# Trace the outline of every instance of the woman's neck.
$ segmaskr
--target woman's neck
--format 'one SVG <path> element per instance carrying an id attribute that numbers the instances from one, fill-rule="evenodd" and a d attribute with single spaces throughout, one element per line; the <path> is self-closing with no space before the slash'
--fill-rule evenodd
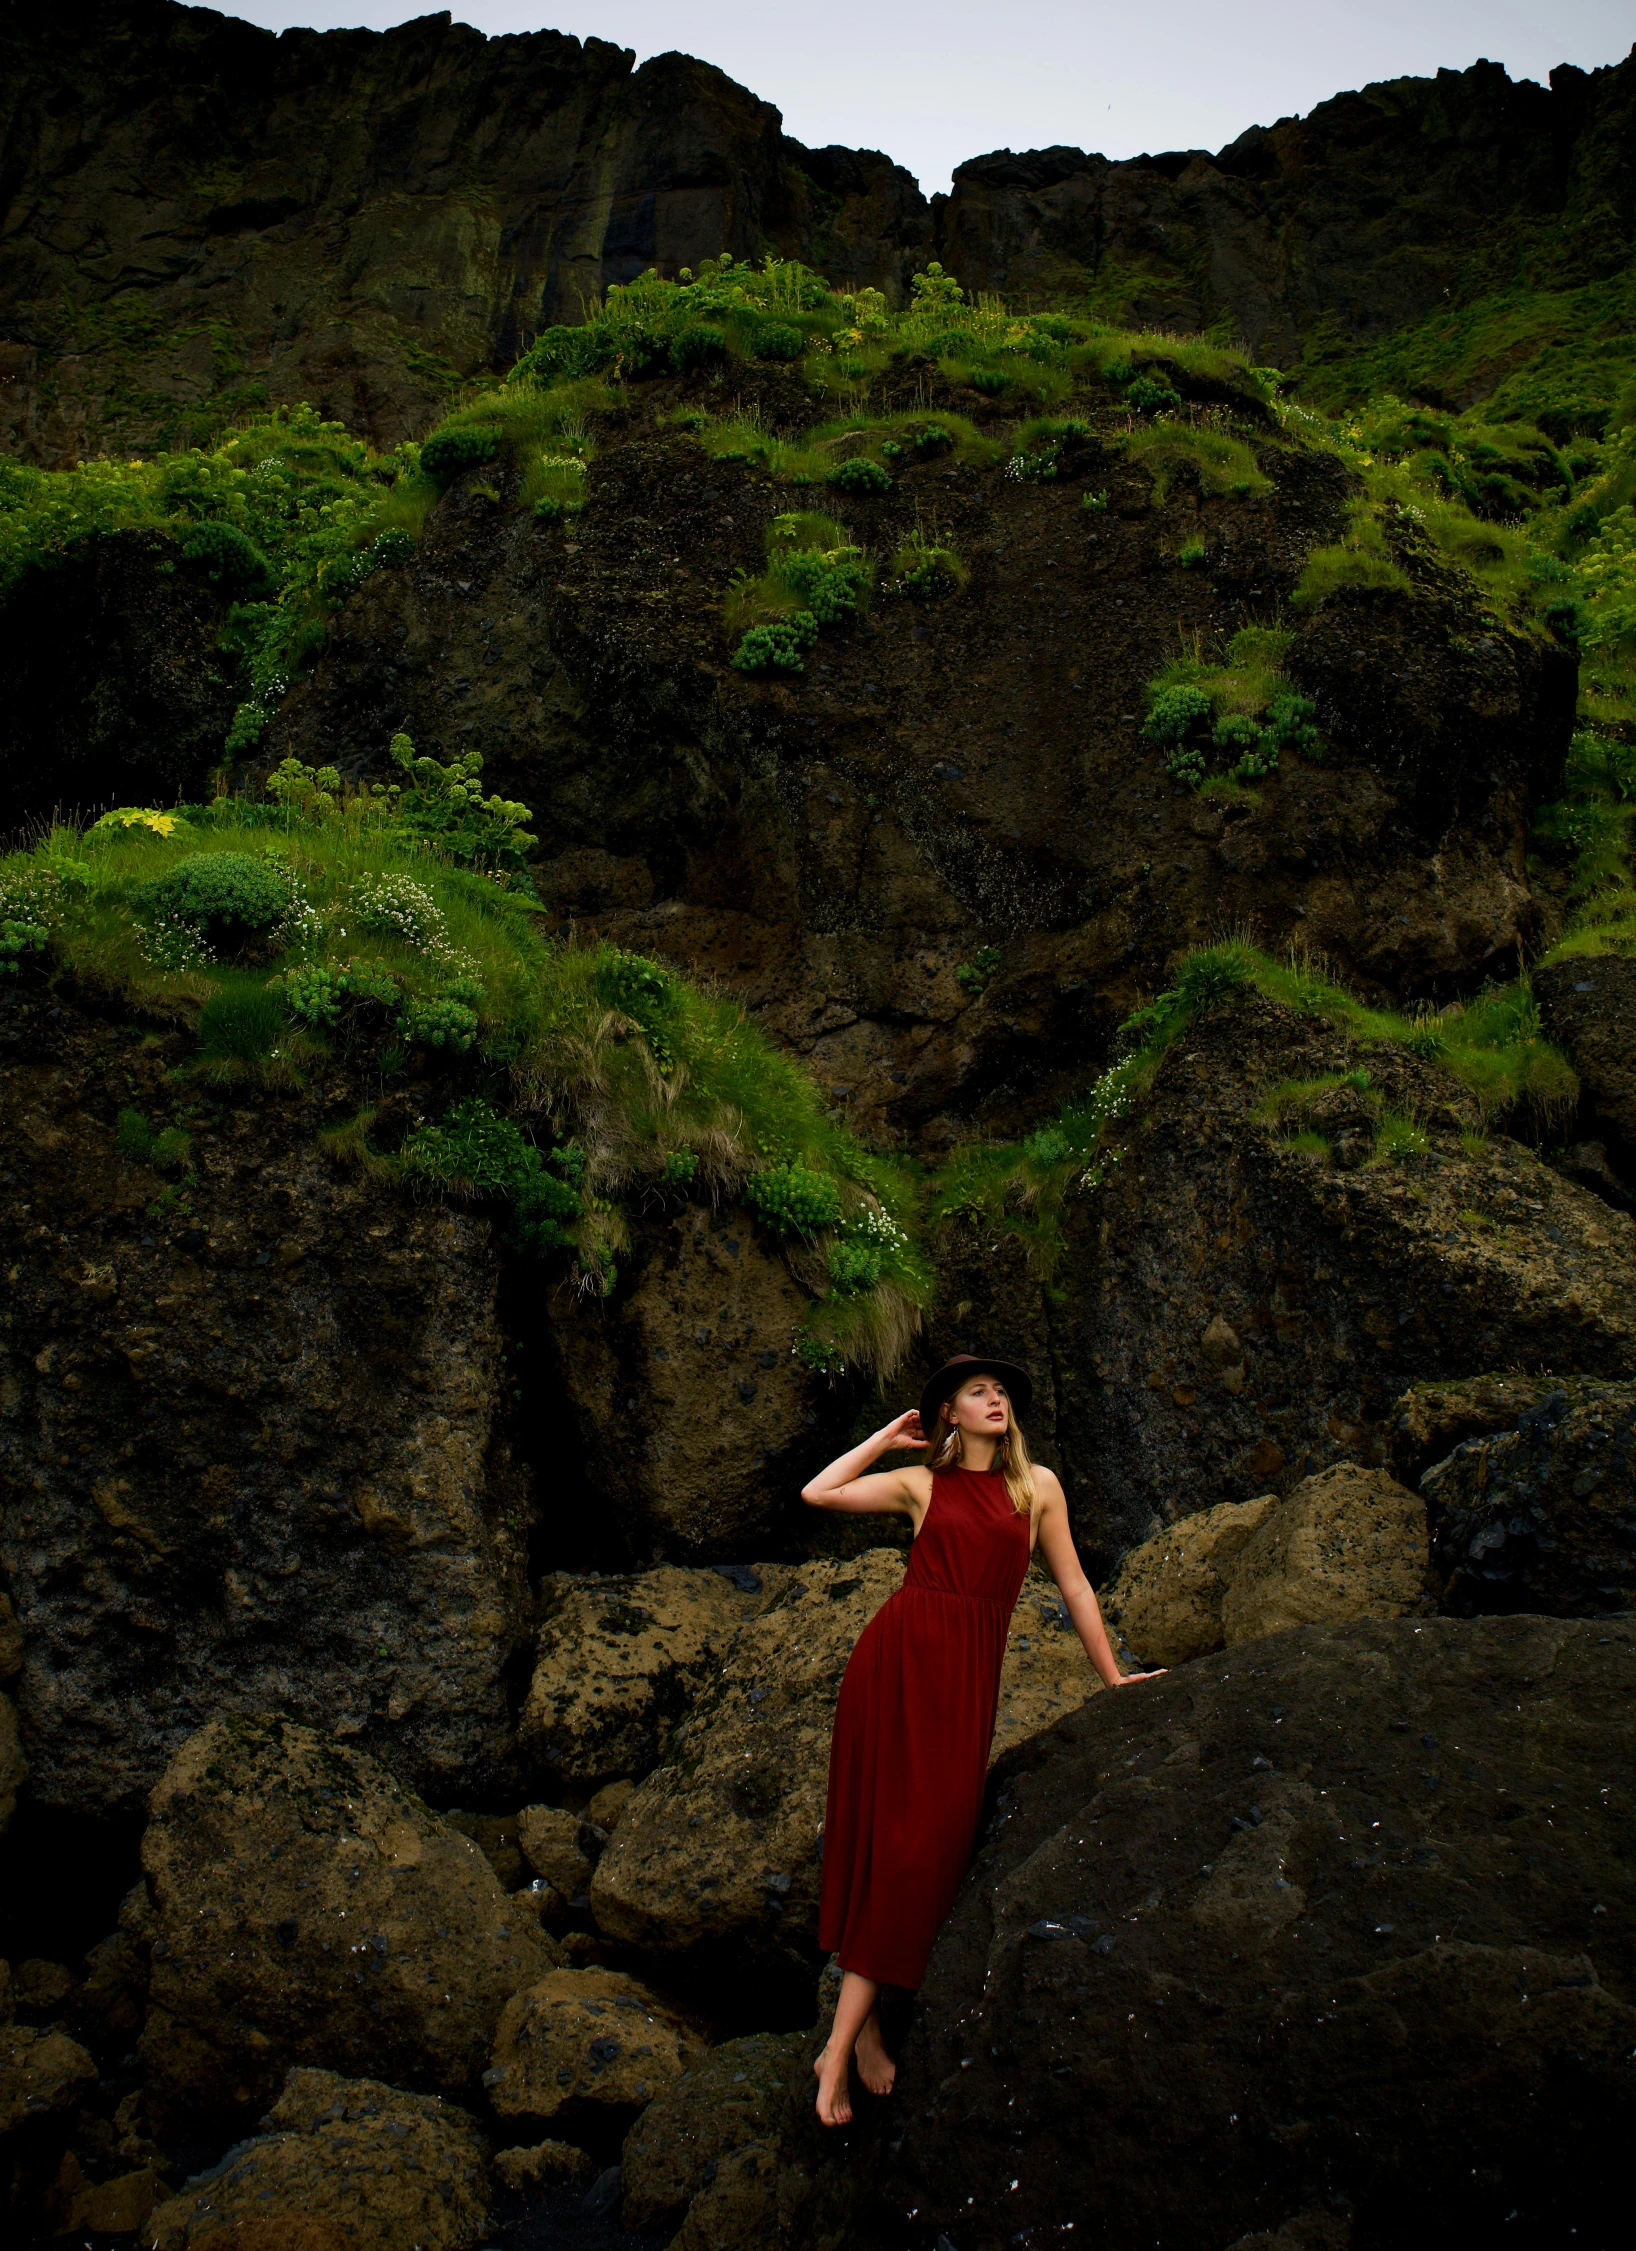
<path id="1" fill-rule="evenodd" d="M 960 1466 L 979 1474 L 992 1471 L 999 1442 L 995 1438 L 962 1432 Z"/>

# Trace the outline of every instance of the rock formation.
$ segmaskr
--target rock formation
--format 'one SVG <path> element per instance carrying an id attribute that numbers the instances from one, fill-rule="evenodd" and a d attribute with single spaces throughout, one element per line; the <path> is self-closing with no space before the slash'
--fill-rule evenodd
<path id="1" fill-rule="evenodd" d="M 1199 2251 L 1277 2230 L 1312 2209 L 1356 2222 L 1359 2242 L 1395 2243 L 1411 2203 L 1415 2229 L 1501 2226 L 1512 2209 L 1593 2234 L 1615 2188 L 1623 2064 L 1636 2032 L 1629 2000 L 1631 1877 L 1605 1806 L 1628 1757 L 1635 1631 L 1629 1622 L 1522 1618 L 1308 1626 L 1185 1668 L 1131 1697 L 1103 1698 L 1013 1756 L 1000 1818 L 934 1959 L 891 2107 L 872 2108 L 844 2157 L 803 2122 L 786 2128 L 777 2206 L 788 2243 L 832 2243 L 844 2209 L 853 2241 L 1000 2241 L 1118 2207 L 1132 2236 Z M 874 2194 L 861 2211 L 850 2195 L 871 2156 Z M 1468 2088 L 1457 2119 L 1432 2089 Z"/>
<path id="2" fill-rule="evenodd" d="M 501 1891 L 483 1856 L 366 1756 L 282 1718 L 254 1716 L 216 1721 L 186 1743 L 156 1789 L 143 1853 L 152 1984 L 142 2046 L 155 2115 L 232 2122 L 257 2116 L 292 2063 L 354 2073 L 372 2065 L 406 2086 L 458 2094 L 476 2085 L 506 2001 L 548 1967 L 550 1945 Z"/>

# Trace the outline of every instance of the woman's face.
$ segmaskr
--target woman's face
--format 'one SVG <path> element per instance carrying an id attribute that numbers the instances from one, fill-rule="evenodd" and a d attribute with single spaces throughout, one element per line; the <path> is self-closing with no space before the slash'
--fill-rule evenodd
<path id="1" fill-rule="evenodd" d="M 967 1434 L 998 1439 L 1008 1431 L 1010 1418 L 1009 1400 L 1004 1384 L 996 1377 L 985 1375 L 973 1378 L 961 1386 L 948 1404 L 950 1419 L 958 1429 Z"/>

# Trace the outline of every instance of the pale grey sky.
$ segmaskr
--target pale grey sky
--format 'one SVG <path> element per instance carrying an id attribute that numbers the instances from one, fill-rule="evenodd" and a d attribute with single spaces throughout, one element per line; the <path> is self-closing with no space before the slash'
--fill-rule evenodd
<path id="1" fill-rule="evenodd" d="M 937 0 L 937 7 L 894 0 L 823 0 L 799 9 L 756 0 L 479 0 L 452 13 L 487 34 L 549 28 L 634 48 L 639 59 L 676 48 L 713 63 L 783 111 L 785 130 L 804 143 L 881 148 L 914 173 L 928 194 L 947 187 L 954 163 L 998 147 L 1029 148 L 1065 143 L 1119 157 L 1168 148 L 1219 148 L 1248 126 L 1307 111 L 1329 95 L 1377 79 L 1464 67 L 1481 55 L 1505 64 L 1513 78 L 1543 79 L 1561 61 L 1588 68 L 1622 60 L 1636 32 L 1630 0 L 1199 0 L 1039 0 L 1014 12 L 989 0 Z M 359 0 L 252 0 L 224 11 L 277 30 L 292 25 L 389 27 L 431 11 Z"/>

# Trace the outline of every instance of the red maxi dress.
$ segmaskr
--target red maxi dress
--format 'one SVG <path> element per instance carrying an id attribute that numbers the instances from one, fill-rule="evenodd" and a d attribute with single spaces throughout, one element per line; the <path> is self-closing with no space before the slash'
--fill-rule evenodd
<path id="1" fill-rule="evenodd" d="M 824 1838 L 819 1940 L 824 1949 L 838 1953 L 841 1967 L 893 1986 L 919 1988 L 931 1947 L 968 1867 L 982 1803 L 1009 1621 L 1030 1559 L 1030 1513 L 1015 1510 L 1001 1474 L 956 1468 L 938 1473 L 902 1585 L 872 1618 L 854 1648 L 842 1682 L 833 1729 Z"/>

